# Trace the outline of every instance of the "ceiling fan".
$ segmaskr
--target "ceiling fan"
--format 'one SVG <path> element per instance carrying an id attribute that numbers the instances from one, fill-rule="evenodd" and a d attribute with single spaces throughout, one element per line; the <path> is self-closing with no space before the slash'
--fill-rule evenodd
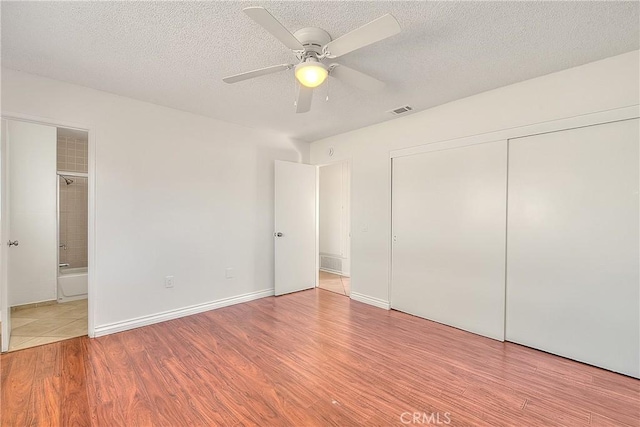
<path id="1" fill-rule="evenodd" d="M 233 83 L 286 70 L 294 69 L 294 73 L 298 83 L 296 106 L 296 113 L 302 113 L 310 110 L 312 97 L 314 88 L 322 84 L 329 75 L 365 90 L 376 90 L 384 87 L 384 83 L 372 77 L 361 72 L 337 63 L 324 64 L 326 60 L 336 58 L 399 33 L 401 29 L 396 19 L 388 13 L 334 40 L 325 30 L 313 27 L 302 28 L 292 34 L 274 17 L 264 7 L 247 7 L 242 10 L 252 19 L 264 28 L 287 47 L 293 51 L 299 61 L 297 65 L 291 64 L 281 64 L 226 77 L 222 80 L 227 83 Z"/>

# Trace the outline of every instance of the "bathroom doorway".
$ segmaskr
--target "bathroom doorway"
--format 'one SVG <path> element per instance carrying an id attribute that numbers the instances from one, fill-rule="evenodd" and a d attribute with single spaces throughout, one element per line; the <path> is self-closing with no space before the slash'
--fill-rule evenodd
<path id="1" fill-rule="evenodd" d="M 350 209 L 350 184 L 351 168 L 350 161 L 346 160 L 341 162 L 320 166 L 318 174 L 319 223 L 319 266 L 318 287 L 322 289 L 350 297 L 351 290 L 350 281 L 350 254 L 351 250 Z"/>
<path id="2" fill-rule="evenodd" d="M 3 262 L 5 269 L 3 300 L 3 319 L 7 324 L 2 326 L 4 351 L 14 351 L 88 334 L 89 200 L 89 136 L 88 131 L 17 120 L 3 120 L 3 191 L 2 228 L 3 240 L 9 241 L 3 252 Z"/>

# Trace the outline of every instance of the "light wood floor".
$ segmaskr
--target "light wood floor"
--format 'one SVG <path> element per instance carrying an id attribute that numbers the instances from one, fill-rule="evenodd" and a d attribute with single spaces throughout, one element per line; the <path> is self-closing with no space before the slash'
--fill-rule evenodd
<path id="1" fill-rule="evenodd" d="M 455 426 L 638 426 L 640 419 L 640 381 L 510 343 L 498 342 L 398 312 L 381 310 L 319 288 L 284 296 L 267 298 L 95 339 L 84 337 L 1 355 L 2 425 L 119 426 L 272 426 L 376 426 L 401 425 L 418 413 L 418 420 L 448 421 Z"/>
<path id="2" fill-rule="evenodd" d="M 318 287 L 327 290 L 344 295 L 349 296 L 350 294 L 350 279 L 351 278 L 323 271 L 319 271 L 319 278 Z"/>

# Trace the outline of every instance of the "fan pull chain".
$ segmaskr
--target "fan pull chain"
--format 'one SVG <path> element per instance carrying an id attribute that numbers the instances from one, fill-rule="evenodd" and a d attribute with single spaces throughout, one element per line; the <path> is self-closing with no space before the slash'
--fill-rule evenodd
<path id="1" fill-rule="evenodd" d="M 294 100 L 294 104 L 293 102 L 294 107 L 297 107 L 297 96 L 298 86 L 296 78 L 294 77 L 292 81 L 293 83 L 293 88 Z"/>
<path id="2" fill-rule="evenodd" d="M 328 102 L 329 100 L 329 94 L 330 84 L 330 80 L 327 76 L 326 85 L 327 86 L 325 102 Z"/>

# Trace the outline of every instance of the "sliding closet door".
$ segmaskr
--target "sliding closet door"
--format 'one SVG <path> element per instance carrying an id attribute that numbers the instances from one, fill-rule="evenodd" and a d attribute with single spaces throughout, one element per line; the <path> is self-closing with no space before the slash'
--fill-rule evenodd
<path id="1" fill-rule="evenodd" d="M 509 148 L 507 300 L 506 339 L 512 341 L 637 377 L 640 373 L 640 321 L 639 232 L 639 123 L 636 119 L 510 140 Z"/>
<path id="2" fill-rule="evenodd" d="M 505 258 L 507 153 L 505 141 L 495 142 L 401 157 L 393 159 L 393 191 L 392 195 L 393 247 L 391 304 L 392 308 L 499 340 L 504 338 Z"/>

